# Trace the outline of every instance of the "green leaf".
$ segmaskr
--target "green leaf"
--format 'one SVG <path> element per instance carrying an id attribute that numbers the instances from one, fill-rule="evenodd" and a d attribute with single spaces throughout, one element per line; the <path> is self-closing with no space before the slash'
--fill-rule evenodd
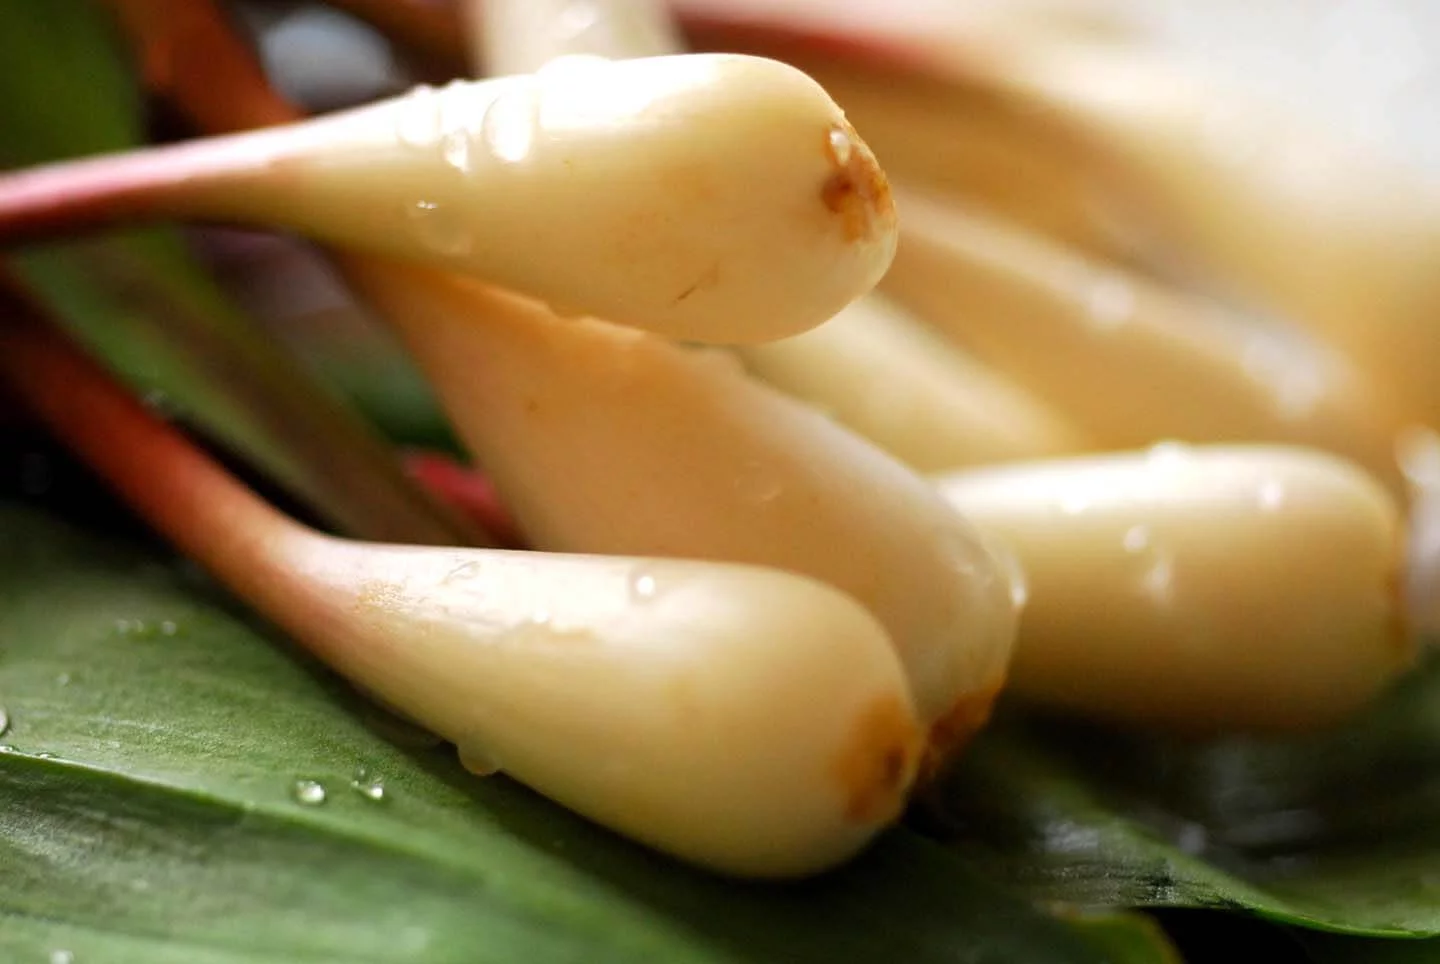
<path id="1" fill-rule="evenodd" d="M 433 746 L 379 713 L 295 651 L 230 608 L 197 575 L 123 545 L 99 541 L 34 511 L 0 508 L 0 700 L 10 716 L 6 752 L 0 754 L 0 943 L 6 960 L 44 959 L 47 952 L 70 950 L 77 961 L 136 962 L 599 962 L 1035 962 L 1164 961 L 1164 952 L 1134 941 L 1099 941 L 995 891 L 943 848 L 898 830 L 845 870 L 799 886 L 742 885 L 687 869 L 585 823 L 503 778 L 477 779 L 456 766 L 451 748 Z M 326 790 L 323 804 L 298 800 L 297 781 L 314 781 Z"/>
<path id="2" fill-rule="evenodd" d="M 69 330 L 142 394 L 164 397 L 226 446 L 246 458 L 328 522 L 351 534 L 398 541 L 463 542 L 462 532 L 411 486 L 375 431 L 335 397 L 309 380 L 300 365 L 257 332 L 230 304 L 172 230 L 152 229 L 28 249 L 4 260 L 37 293 Z M 108 23 L 87 0 L 48 0 L 44 3 L 0 3 L 0 128 L 0 168 L 132 147 L 140 141 L 139 97 Z"/>
<path id="3" fill-rule="evenodd" d="M 1032 897 L 1094 905 L 1238 908 L 1294 925 L 1360 934 L 1403 937 L 1440 935 L 1440 664 L 1433 663 L 1404 683 L 1367 716 L 1331 733 L 1284 740 L 1227 740 L 1189 744 L 1094 727 L 1014 721 L 987 734 L 953 772 L 932 801 L 955 850 L 984 871 Z"/>

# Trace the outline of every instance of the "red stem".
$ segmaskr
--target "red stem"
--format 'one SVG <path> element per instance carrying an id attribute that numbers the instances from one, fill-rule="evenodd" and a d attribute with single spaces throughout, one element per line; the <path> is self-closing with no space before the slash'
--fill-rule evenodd
<path id="1" fill-rule="evenodd" d="M 204 131 L 215 132 L 277 125 L 300 118 L 302 112 L 267 85 L 263 69 L 249 47 L 241 42 L 230 20 L 212 3 L 168 0 L 100 0 L 113 11 L 123 29 L 133 39 L 140 68 L 147 88 L 172 100 L 184 99 L 192 120 Z M 190 97 L 190 89 L 204 91 L 203 96 Z"/>
<path id="2" fill-rule="evenodd" d="M 312 534 L 270 506 L 187 439 L 136 401 L 94 362 L 37 317 L 33 308 L 9 291 L 0 291 L 0 372 L 21 399 L 66 444 L 109 482 L 127 503 L 180 550 L 203 565 L 242 597 L 263 604 L 275 598 L 278 580 L 284 579 L 288 551 Z"/>
<path id="3" fill-rule="evenodd" d="M 191 217 L 190 204 L 216 189 L 216 182 L 262 166 L 270 151 L 267 141 L 223 142 L 214 138 L 133 150 L 36 166 L 0 177 L 0 243 L 9 244 L 46 240 L 115 225 Z"/>

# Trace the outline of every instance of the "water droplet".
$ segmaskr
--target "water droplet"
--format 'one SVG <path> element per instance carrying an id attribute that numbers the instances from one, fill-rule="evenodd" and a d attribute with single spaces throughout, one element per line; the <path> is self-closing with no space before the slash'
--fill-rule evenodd
<path id="1" fill-rule="evenodd" d="M 1261 509 L 1267 511 L 1276 511 L 1281 508 L 1284 503 L 1286 494 L 1283 483 L 1277 480 L 1268 480 L 1261 485 L 1258 495 L 1258 502 Z"/>
<path id="2" fill-rule="evenodd" d="M 1063 513 L 1067 515 L 1079 515 L 1086 511 L 1091 505 L 1090 497 L 1083 493 L 1071 493 L 1063 497 L 1060 506 Z"/>
<path id="3" fill-rule="evenodd" d="M 828 133 L 828 146 L 831 157 L 835 164 L 842 167 L 848 164 L 851 158 L 854 147 L 853 141 L 850 135 L 843 127 L 837 125 L 831 127 Z"/>
<path id="4" fill-rule="evenodd" d="M 529 623 L 536 627 L 544 627 L 550 624 L 552 620 L 552 614 L 548 611 L 544 609 L 535 609 L 529 617 Z"/>
<path id="5" fill-rule="evenodd" d="M 402 144 L 421 150 L 431 148 L 440 135 L 441 115 L 441 101 L 435 89 L 429 85 L 422 84 L 417 86 L 406 95 L 399 107 L 399 115 L 396 122 L 396 134 Z"/>
<path id="6" fill-rule="evenodd" d="M 0 744 L 0 755 L 9 754 L 13 754 L 17 752 L 16 748 L 10 744 Z"/>
<path id="7" fill-rule="evenodd" d="M 179 628 L 176 622 L 169 620 L 161 621 L 159 628 L 160 632 L 163 636 L 172 637 L 178 634 Z"/>
<path id="8" fill-rule="evenodd" d="M 1114 277 L 1103 277 L 1090 286 L 1085 298 L 1088 315 L 1097 327 L 1108 329 L 1116 328 L 1131 318 L 1135 309 L 1135 295 L 1130 285 L 1120 278 Z"/>
<path id="9" fill-rule="evenodd" d="M 35 758 L 42 760 L 53 760 L 57 759 L 55 754 L 47 751 L 43 751 L 35 754 Z"/>
<path id="10" fill-rule="evenodd" d="M 1139 553 L 1149 548 L 1151 543 L 1151 537 L 1150 530 L 1143 524 L 1130 527 L 1123 536 L 1122 543 L 1125 550 L 1130 553 Z"/>
<path id="11" fill-rule="evenodd" d="M 516 89 L 503 93 L 490 104 L 482 121 L 481 134 L 484 144 L 495 158 L 506 163 L 519 163 L 528 157 L 532 149 L 538 124 L 538 98 L 530 80 L 518 79 L 513 82 Z"/>
<path id="12" fill-rule="evenodd" d="M 376 802 L 380 802 L 386 799 L 387 791 L 382 777 L 370 772 L 365 768 L 358 768 L 350 784 L 353 789 L 366 799 Z"/>
<path id="13" fill-rule="evenodd" d="M 1008 545 L 992 542 L 986 546 L 997 564 L 997 568 L 1001 575 L 1005 579 L 1013 609 L 1017 613 L 1021 612 L 1029 601 L 1029 578 L 1018 556 Z"/>
<path id="14" fill-rule="evenodd" d="M 471 139 L 470 133 L 462 128 L 447 131 L 441 140 L 441 151 L 446 163 L 462 175 L 467 175 L 471 172 L 470 159 L 470 151 Z"/>
<path id="15" fill-rule="evenodd" d="M 64 672 L 62 672 L 55 677 L 55 683 L 57 686 L 64 687 L 69 685 L 71 681 L 71 674 Z"/>
<path id="16" fill-rule="evenodd" d="M 66 949 L 57 949 L 51 952 L 49 959 L 50 964 L 74 964 L 75 958 L 74 953 Z"/>
<path id="17" fill-rule="evenodd" d="M 430 200 L 420 200 L 408 207 L 408 214 L 415 237 L 426 248 L 444 257 L 459 257 L 469 252 L 472 242 L 468 227 L 459 212 Z"/>
<path id="18" fill-rule="evenodd" d="M 327 798 L 327 792 L 323 785 L 316 780 L 302 779 L 296 781 L 292 788 L 292 795 L 296 801 L 303 805 L 311 806 L 323 804 Z"/>
<path id="19" fill-rule="evenodd" d="M 631 599 L 638 603 L 644 603 L 650 601 L 656 596 L 658 587 L 655 577 L 646 569 L 640 568 L 631 574 L 628 585 Z"/>
<path id="20" fill-rule="evenodd" d="M 10 718 L 8 712 L 4 707 L 0 707 L 0 736 L 3 736 L 10 729 Z"/>
<path id="21" fill-rule="evenodd" d="M 481 748 L 474 746 L 460 746 L 458 750 L 461 765 L 472 774 L 479 776 L 491 776 L 498 772 L 501 768 L 499 760 L 491 753 Z"/>

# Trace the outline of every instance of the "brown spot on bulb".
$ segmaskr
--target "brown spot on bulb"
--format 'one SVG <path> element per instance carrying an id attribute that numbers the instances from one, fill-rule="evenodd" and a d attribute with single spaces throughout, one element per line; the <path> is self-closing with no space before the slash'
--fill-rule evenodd
<path id="1" fill-rule="evenodd" d="M 962 695 L 947 712 L 932 724 L 921 770 L 921 779 L 927 781 L 936 775 L 953 754 L 964 747 L 987 724 L 1004 682 L 1003 677 L 980 689 Z"/>
<path id="2" fill-rule="evenodd" d="M 888 821 L 900 813 L 915 773 L 922 738 L 920 729 L 909 707 L 898 696 L 888 695 L 878 699 L 858 718 L 853 735 L 836 759 L 833 771 L 839 782 L 845 801 L 845 818 L 858 823 L 873 824 Z"/>
<path id="3" fill-rule="evenodd" d="M 895 221 L 895 208 L 888 180 L 871 151 L 849 123 L 844 121 L 827 129 L 824 148 L 834 170 L 822 186 L 821 199 L 827 209 L 838 216 L 847 241 L 858 242 L 871 240 L 880 235 L 892 233 Z"/>

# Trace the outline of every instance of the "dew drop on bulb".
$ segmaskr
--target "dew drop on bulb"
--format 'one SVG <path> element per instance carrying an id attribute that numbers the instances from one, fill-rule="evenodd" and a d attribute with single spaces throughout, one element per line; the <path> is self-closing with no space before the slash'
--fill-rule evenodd
<path id="1" fill-rule="evenodd" d="M 632 601 L 643 604 L 649 602 L 656 596 L 658 588 L 656 578 L 646 569 L 642 568 L 636 570 L 629 578 L 629 595 Z"/>
<path id="2" fill-rule="evenodd" d="M 439 136 L 441 124 L 441 103 L 439 95 L 433 87 L 423 84 L 416 87 L 403 99 L 398 108 L 399 114 L 396 123 L 396 134 L 402 144 L 420 150 L 432 148 Z"/>
<path id="3" fill-rule="evenodd" d="M 433 200 L 420 200 L 413 203 L 407 212 L 415 239 L 425 248 L 444 257 L 459 257 L 468 253 L 472 244 L 470 232 L 460 212 Z"/>
<path id="4" fill-rule="evenodd" d="M 854 143 L 849 133 L 842 127 L 837 125 L 830 128 L 827 138 L 827 147 L 832 160 L 837 166 L 844 167 L 850 162 L 854 148 Z"/>
<path id="5" fill-rule="evenodd" d="M 475 98 L 473 84 L 456 79 L 449 84 L 438 95 L 440 103 L 436 134 L 436 139 L 441 157 L 445 164 L 462 177 L 466 177 L 473 173 L 472 147 L 475 133 Z"/>
<path id="6" fill-rule="evenodd" d="M 467 175 L 471 172 L 470 151 L 471 138 L 469 132 L 463 129 L 454 129 L 446 132 L 441 141 L 441 151 L 446 164 L 462 175 Z"/>
<path id="7" fill-rule="evenodd" d="M 308 806 L 315 806 L 325 803 L 327 799 L 327 792 L 324 786 L 316 780 L 302 779 L 296 781 L 292 788 L 292 796 L 298 803 Z"/>
<path id="8" fill-rule="evenodd" d="M 1030 598 L 1029 577 L 1017 553 L 1007 545 L 998 542 L 988 544 L 990 555 L 995 559 L 998 578 L 1005 580 L 1013 611 L 1017 614 L 1023 612 Z"/>
<path id="9" fill-rule="evenodd" d="M 531 81 L 516 79 L 513 90 L 504 92 L 491 103 L 485 112 L 481 128 L 481 138 L 489 153 L 498 160 L 507 163 L 520 163 L 528 157 L 533 147 L 538 123 L 539 103 Z"/>

